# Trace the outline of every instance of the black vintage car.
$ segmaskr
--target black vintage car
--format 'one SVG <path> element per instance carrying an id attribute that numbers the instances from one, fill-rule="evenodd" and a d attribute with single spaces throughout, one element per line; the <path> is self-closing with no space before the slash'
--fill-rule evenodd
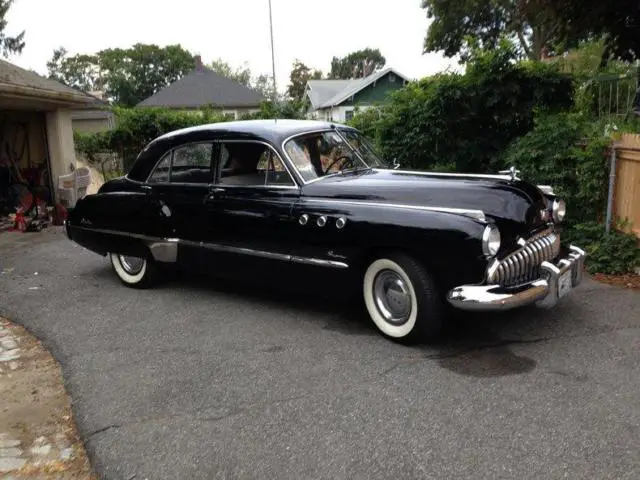
<path id="1" fill-rule="evenodd" d="M 146 146 L 127 175 L 103 184 L 98 193 L 81 199 L 69 215 L 66 227 L 67 237 L 90 250 L 108 256 L 117 275 L 124 284 L 134 287 L 149 287 L 170 265 L 220 276 L 230 275 L 314 289 L 333 296 L 358 291 L 372 320 L 383 335 L 402 340 L 434 337 L 442 328 L 447 307 L 469 310 L 502 310 L 530 304 L 551 307 L 581 281 L 585 254 L 578 246 L 562 247 L 556 226 L 565 217 L 565 205 L 548 186 L 537 186 L 518 179 L 516 170 L 494 175 L 469 175 L 405 171 L 384 162 L 358 130 L 341 125 L 313 121 L 267 120 L 213 124 L 180 130 L 159 137 Z"/>

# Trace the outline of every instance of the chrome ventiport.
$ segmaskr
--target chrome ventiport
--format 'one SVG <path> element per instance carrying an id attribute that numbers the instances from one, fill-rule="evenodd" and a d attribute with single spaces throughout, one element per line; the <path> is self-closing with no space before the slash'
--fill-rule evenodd
<path id="1" fill-rule="evenodd" d="M 304 214 L 299 217 L 299 224 L 303 226 L 307 224 L 309 219 L 309 216 L 306 214 Z"/>
<path id="2" fill-rule="evenodd" d="M 343 229 L 346 224 L 346 219 L 345 217 L 341 217 L 336 220 L 336 227 L 339 229 Z"/>
<path id="3" fill-rule="evenodd" d="M 325 216 L 321 216 L 317 219 L 317 223 L 316 221 L 318 227 L 323 227 L 325 226 L 327 221 L 327 217 Z"/>

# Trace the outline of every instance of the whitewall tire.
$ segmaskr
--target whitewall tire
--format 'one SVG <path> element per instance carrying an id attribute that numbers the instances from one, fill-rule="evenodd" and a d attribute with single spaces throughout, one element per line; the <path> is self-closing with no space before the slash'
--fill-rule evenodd
<path id="1" fill-rule="evenodd" d="M 112 266 L 119 279 L 127 286 L 142 288 L 148 286 L 153 282 L 155 275 L 155 267 L 151 261 L 146 258 L 142 258 L 113 253 L 109 254 Z"/>
<path id="2" fill-rule="evenodd" d="M 419 261 L 403 253 L 396 253 L 377 258 L 370 263 L 364 273 L 362 285 L 365 305 L 372 321 L 383 335 L 401 341 L 429 340 L 437 336 L 442 330 L 442 302 L 433 279 Z"/>

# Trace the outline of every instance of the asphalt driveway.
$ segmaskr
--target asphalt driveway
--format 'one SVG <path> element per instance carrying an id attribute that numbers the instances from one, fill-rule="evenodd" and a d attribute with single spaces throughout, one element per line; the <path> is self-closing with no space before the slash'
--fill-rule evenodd
<path id="1" fill-rule="evenodd" d="M 595 283 L 589 279 L 552 311 L 529 309 L 496 316 L 465 316 L 452 322 L 448 337 L 440 346 L 402 347 L 379 336 L 358 310 L 344 304 L 268 291 L 266 287 L 181 278 L 153 290 L 137 291 L 121 286 L 106 260 L 68 241 L 59 228 L 38 234 L 8 233 L 0 236 L 0 313 L 34 332 L 61 363 L 78 425 L 95 469 L 105 479 L 306 478 L 617 478 L 640 479 L 640 294 Z"/>

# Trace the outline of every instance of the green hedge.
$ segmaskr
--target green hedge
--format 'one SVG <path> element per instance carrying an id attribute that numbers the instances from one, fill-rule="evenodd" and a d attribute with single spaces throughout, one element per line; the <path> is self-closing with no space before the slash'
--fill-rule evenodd
<path id="1" fill-rule="evenodd" d="M 604 128 L 599 122 L 595 122 L 581 114 L 571 113 L 551 114 L 543 112 L 536 116 L 534 130 L 512 142 L 502 155 L 498 167 L 503 168 L 514 165 L 522 172 L 520 177 L 537 184 L 552 185 L 556 193 L 566 199 L 568 206 L 568 220 L 569 224 L 591 221 L 602 221 L 604 217 L 608 189 L 609 153 L 610 138 L 604 136 Z"/>
<path id="2" fill-rule="evenodd" d="M 76 150 L 81 153 L 90 160 L 94 160 L 98 153 L 113 152 L 120 156 L 123 160 L 125 170 L 128 170 L 142 148 L 153 139 L 166 133 L 183 128 L 205 124 L 229 121 L 231 117 L 222 115 L 219 111 L 212 108 L 206 108 L 190 111 L 184 111 L 161 108 L 114 108 L 116 127 L 108 131 L 96 133 L 86 133 L 74 132 Z M 264 102 L 257 113 L 242 115 L 240 119 L 301 118 L 302 112 L 300 105 L 290 102 L 283 102 L 275 104 L 271 102 Z"/>
<path id="3" fill-rule="evenodd" d="M 441 74 L 415 82 L 392 94 L 379 111 L 371 110 L 356 114 L 351 124 L 361 129 L 375 139 L 387 159 L 397 159 L 403 167 L 422 169 L 452 169 L 469 172 L 487 172 L 495 169 L 499 162 L 499 157 L 511 141 L 528 132 L 534 127 L 534 110 L 541 107 L 551 110 L 565 110 L 573 105 L 572 77 L 558 71 L 556 67 L 538 63 L 515 62 L 513 52 L 506 47 L 489 52 L 478 53 L 464 74 Z"/>

